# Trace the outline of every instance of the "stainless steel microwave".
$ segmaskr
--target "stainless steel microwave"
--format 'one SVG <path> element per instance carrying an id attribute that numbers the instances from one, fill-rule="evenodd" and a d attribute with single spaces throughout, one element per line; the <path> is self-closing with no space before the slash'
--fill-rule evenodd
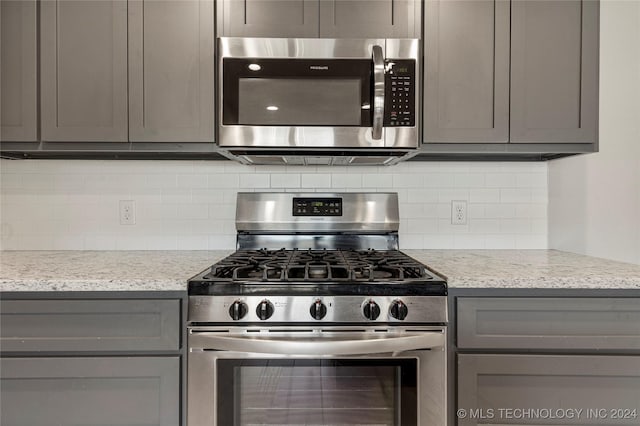
<path id="1" fill-rule="evenodd" d="M 389 164 L 415 151 L 419 142 L 419 39 L 312 39 L 220 38 L 218 62 L 218 145 L 248 163 L 352 164 Z"/>

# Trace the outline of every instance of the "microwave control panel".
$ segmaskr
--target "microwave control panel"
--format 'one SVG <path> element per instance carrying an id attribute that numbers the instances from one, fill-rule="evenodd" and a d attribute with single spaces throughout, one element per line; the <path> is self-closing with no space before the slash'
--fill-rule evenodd
<path id="1" fill-rule="evenodd" d="M 415 126 L 415 60 L 405 60 L 387 59 L 385 62 L 385 100 L 384 121 L 383 123 L 385 127 L 411 127 Z"/>

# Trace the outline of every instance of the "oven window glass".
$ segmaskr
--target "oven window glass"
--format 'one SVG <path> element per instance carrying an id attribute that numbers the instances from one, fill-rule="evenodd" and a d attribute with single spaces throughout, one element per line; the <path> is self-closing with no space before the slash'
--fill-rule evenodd
<path id="1" fill-rule="evenodd" d="M 279 360 L 267 359 L 233 360 L 218 360 L 217 394 L 218 398 L 218 426 L 291 425 L 319 425 L 417 426 L 417 361 L 413 359 L 403 359 L 357 360 L 353 359 L 309 360 Z"/>
<path id="2" fill-rule="evenodd" d="M 272 78 L 240 78 L 238 84 L 238 124 L 245 125 L 287 125 L 294 126 L 317 125 L 330 125 L 359 126 L 361 121 L 361 83 L 359 79 L 294 79 Z"/>

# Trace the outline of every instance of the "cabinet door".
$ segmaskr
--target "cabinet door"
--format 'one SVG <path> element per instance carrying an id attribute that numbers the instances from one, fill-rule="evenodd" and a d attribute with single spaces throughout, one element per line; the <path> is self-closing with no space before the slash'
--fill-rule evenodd
<path id="1" fill-rule="evenodd" d="M 218 30 L 218 36 L 235 37 L 291 37 L 295 38 L 318 37 L 319 32 L 318 27 L 318 0 L 223 0 L 219 2 L 222 10 L 218 12 L 222 15 L 222 28 Z"/>
<path id="2" fill-rule="evenodd" d="M 512 2 L 511 79 L 511 142 L 522 143 L 591 143 L 597 141 L 598 99 L 598 80 L 599 2 L 591 0 L 563 0 L 549 1 L 526 0 Z"/>
<path id="3" fill-rule="evenodd" d="M 458 410 L 464 410 L 464 414 L 458 411 L 458 426 L 468 426 L 482 424 L 537 425 L 543 424 L 564 425 L 600 425 L 604 424 L 627 425 L 638 425 L 640 414 L 640 356 L 586 356 L 570 355 L 564 356 L 542 355 L 458 355 Z M 526 416 L 523 411 L 509 413 L 504 409 L 532 409 Z M 572 410 L 570 415 L 563 415 L 567 410 L 584 409 L 581 413 Z M 624 409 L 635 409 L 635 416 L 631 411 L 625 413 Z"/>
<path id="4" fill-rule="evenodd" d="M 420 38 L 420 1 L 414 0 L 320 0 L 320 36 L 328 38 Z"/>
<path id="5" fill-rule="evenodd" d="M 2 410 L 0 416 L 0 423 L 4 426 L 28 425 L 33 426 L 72 425 L 98 426 L 109 425 L 142 425 L 175 426 L 180 424 L 180 365 L 178 357 L 137 358 L 116 357 L 108 358 L 2 358 L 2 376 L 0 380 L 0 391 L 2 395 Z"/>
<path id="6" fill-rule="evenodd" d="M 50 0 L 41 2 L 41 90 L 42 140 L 49 141 L 127 141 L 127 2 L 118 0 Z"/>
<path id="7" fill-rule="evenodd" d="M 0 29 L 0 77 L 1 83 L 0 94 L 0 141 L 37 141 L 37 82 L 36 7 L 36 0 L 1 0 L 0 5 L 0 14 L 1 18 Z"/>
<path id="8" fill-rule="evenodd" d="M 510 4 L 509 0 L 427 0 L 425 4 L 425 19 L 424 44 L 425 48 L 424 101 L 424 141 L 445 143 L 508 142 L 509 132 L 509 25 Z"/>
<path id="9" fill-rule="evenodd" d="M 134 0 L 129 2 L 129 136 L 130 142 L 212 142 L 214 138 L 214 21 L 213 0 Z"/>

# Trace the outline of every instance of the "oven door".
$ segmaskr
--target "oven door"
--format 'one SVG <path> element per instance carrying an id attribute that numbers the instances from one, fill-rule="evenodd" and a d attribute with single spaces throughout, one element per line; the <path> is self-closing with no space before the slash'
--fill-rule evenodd
<path id="1" fill-rule="evenodd" d="M 345 425 L 444 426 L 446 409 L 446 343 L 445 328 L 406 331 L 327 329 L 319 330 L 287 329 L 253 330 L 191 329 L 189 336 L 188 383 L 188 426 L 311 425 Z"/>
<path id="2" fill-rule="evenodd" d="M 220 72 L 219 145 L 224 147 L 283 148 L 294 147 L 317 148 L 366 148 L 385 148 L 383 127 L 384 115 L 384 54 L 385 40 L 285 39 L 241 38 L 221 38 L 219 65 Z"/>

